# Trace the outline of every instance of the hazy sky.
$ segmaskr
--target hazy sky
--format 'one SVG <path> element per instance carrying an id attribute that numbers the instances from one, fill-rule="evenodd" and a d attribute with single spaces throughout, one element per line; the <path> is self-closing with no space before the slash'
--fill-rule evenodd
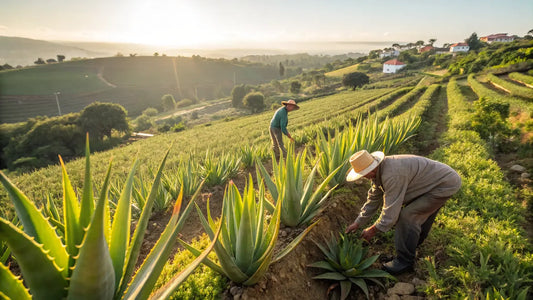
<path id="1" fill-rule="evenodd" d="M 379 0 L 223 0 L 46 0 L 2 0 L 0 14 L 0 35 L 24 37 L 49 40 L 106 41 L 143 43 L 166 46 L 195 47 L 210 45 L 227 47 L 264 46 L 280 44 L 291 41 L 304 42 L 339 41 L 386 41 L 405 42 L 437 38 L 436 46 L 444 43 L 462 41 L 474 31 L 480 36 L 502 32 L 523 36 L 533 28 L 533 0 Z"/>

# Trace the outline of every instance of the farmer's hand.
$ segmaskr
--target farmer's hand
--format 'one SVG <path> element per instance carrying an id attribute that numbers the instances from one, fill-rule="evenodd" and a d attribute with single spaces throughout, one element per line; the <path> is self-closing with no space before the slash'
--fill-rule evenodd
<path id="1" fill-rule="evenodd" d="M 375 236 L 378 231 L 378 229 L 374 226 L 376 225 L 372 225 L 364 230 L 363 231 L 361 235 L 361 237 L 367 241 L 368 242 Z"/>
<path id="2" fill-rule="evenodd" d="M 345 233 L 349 233 L 357 231 L 357 230 L 359 227 L 358 223 L 354 222 L 348 226 L 345 231 Z"/>

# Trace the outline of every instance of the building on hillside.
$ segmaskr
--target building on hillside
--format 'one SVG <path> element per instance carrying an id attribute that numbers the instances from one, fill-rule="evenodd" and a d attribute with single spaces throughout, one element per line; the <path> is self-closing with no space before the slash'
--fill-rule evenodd
<path id="1" fill-rule="evenodd" d="M 391 59 L 393 60 L 386 61 L 383 66 L 383 73 L 395 73 L 406 66 L 406 64 L 402 62 L 397 59 Z"/>
<path id="2" fill-rule="evenodd" d="M 421 53 L 427 52 L 432 50 L 435 49 L 434 47 L 430 45 L 427 45 L 418 49 L 418 52 Z"/>
<path id="3" fill-rule="evenodd" d="M 453 52 L 468 52 L 469 50 L 469 45 L 466 43 L 455 43 L 450 46 L 450 48 L 449 52 L 455 53 Z"/>
<path id="4" fill-rule="evenodd" d="M 480 40 L 487 43 L 500 42 L 513 42 L 516 37 L 515 35 L 511 36 L 508 36 L 507 33 L 496 33 L 498 34 L 493 34 L 483 37 L 480 38 Z"/>
<path id="5" fill-rule="evenodd" d="M 386 49 L 381 52 L 379 56 L 381 57 L 379 58 L 391 57 L 395 57 L 399 56 L 400 52 L 399 50 L 395 49 Z"/>

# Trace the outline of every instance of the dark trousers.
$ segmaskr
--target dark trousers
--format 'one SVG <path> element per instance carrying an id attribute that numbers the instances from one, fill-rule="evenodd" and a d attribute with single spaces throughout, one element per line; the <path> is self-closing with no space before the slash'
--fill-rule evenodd
<path id="1" fill-rule="evenodd" d="M 282 152 L 284 157 L 286 157 L 286 150 L 284 146 L 283 139 L 282 140 L 283 135 L 281 129 L 279 128 L 274 128 L 270 127 L 270 134 L 272 142 L 272 148 L 274 152 L 277 159 L 281 158 L 280 157 L 280 151 Z"/>
<path id="2" fill-rule="evenodd" d="M 440 209 L 450 197 L 436 197 L 429 194 L 425 194 L 411 202 L 402 209 L 398 220 L 395 226 L 395 234 L 394 234 L 396 253 L 396 257 L 400 260 L 406 263 L 413 264 L 415 260 L 416 250 L 417 246 L 421 244 L 427 237 L 438 212 Z"/>

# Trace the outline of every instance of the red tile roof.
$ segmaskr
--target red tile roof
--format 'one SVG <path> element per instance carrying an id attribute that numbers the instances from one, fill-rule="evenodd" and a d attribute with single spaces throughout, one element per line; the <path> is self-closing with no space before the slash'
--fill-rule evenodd
<path id="1" fill-rule="evenodd" d="M 392 59 L 392 60 L 387 61 L 383 64 L 392 65 L 404 65 L 406 64 L 396 59 Z"/>
<path id="2" fill-rule="evenodd" d="M 454 44 L 453 44 L 449 47 L 464 46 L 468 46 L 468 44 L 466 43 L 456 43 Z"/>

